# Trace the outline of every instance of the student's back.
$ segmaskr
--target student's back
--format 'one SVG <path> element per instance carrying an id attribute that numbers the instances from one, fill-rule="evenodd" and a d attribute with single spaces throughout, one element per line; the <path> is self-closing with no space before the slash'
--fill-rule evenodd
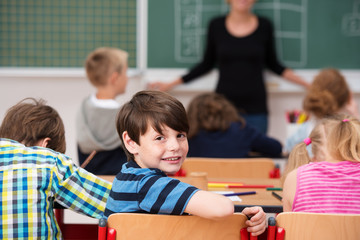
<path id="1" fill-rule="evenodd" d="M 256 152 L 264 156 L 273 157 L 280 157 L 282 148 L 280 142 L 263 134 L 255 128 L 246 123 L 238 114 L 236 108 L 226 99 L 222 95 L 215 93 L 205 93 L 194 98 L 191 102 L 188 109 L 188 115 L 190 127 L 189 136 L 189 157 L 202 157 L 225 158 L 240 158 L 249 157 L 249 152 Z"/>
<path id="2" fill-rule="evenodd" d="M 294 200 L 292 211 L 297 212 L 329 213 L 352 214 L 360 214 L 360 163 L 345 161 L 334 163 L 324 161 L 322 162 L 313 162 L 305 165 L 298 168 L 297 173 L 298 177 L 297 182 L 297 194 Z"/>
<path id="3" fill-rule="evenodd" d="M 317 121 L 329 115 L 342 113 L 354 116 L 358 118 L 359 116 L 357 103 L 353 100 L 351 91 L 343 75 L 337 69 L 324 69 L 317 75 L 316 75 L 303 101 L 303 108 L 310 117 L 310 120 L 300 125 L 297 131 L 287 138 L 284 147 L 284 152 L 290 153 L 294 146 L 299 143 L 310 134 L 311 131 L 314 127 Z"/>
<path id="4" fill-rule="evenodd" d="M 117 113 L 121 105 L 114 99 L 120 94 L 124 93 L 127 83 L 127 53 L 119 49 L 103 47 L 95 50 L 88 56 L 85 64 L 87 76 L 92 85 L 96 88 L 96 93 L 92 94 L 83 101 L 77 115 L 76 125 L 79 163 L 82 164 L 94 149 L 97 152 L 85 169 L 95 174 L 110 175 L 114 175 L 120 170 L 121 164 L 126 162 L 126 156 L 121 146 L 121 142 L 116 132 L 115 123 Z"/>
<path id="5" fill-rule="evenodd" d="M 65 150 L 65 132 L 61 118 L 55 110 L 41 101 L 33 99 L 33 103 L 23 101 L 9 109 L 0 127 L 0 186 L 1 190 L 0 201 L 0 239 L 63 239 L 54 215 L 53 206 L 55 201 L 67 208 L 94 218 L 102 218 L 106 201 L 110 192 L 111 184 L 104 180 L 100 179 L 75 165 L 70 158 L 63 154 Z"/>
<path id="6" fill-rule="evenodd" d="M 289 157 L 289 164 L 288 168 L 285 172 L 286 176 L 283 194 L 284 211 L 294 211 L 324 213 L 345 213 L 360 214 L 360 156 L 358 150 L 360 147 L 360 122 L 354 118 L 339 115 L 327 118 L 320 121 L 315 127 L 308 138 L 304 142 L 299 144 L 294 148 Z M 306 145 L 311 145 L 313 155 L 310 159 Z M 289 174 L 289 166 L 294 169 Z"/>

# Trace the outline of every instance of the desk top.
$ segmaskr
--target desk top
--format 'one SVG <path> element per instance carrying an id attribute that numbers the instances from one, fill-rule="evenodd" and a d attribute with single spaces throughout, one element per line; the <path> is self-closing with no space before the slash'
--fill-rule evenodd
<path id="1" fill-rule="evenodd" d="M 242 201 L 240 202 L 234 202 L 236 212 L 241 212 L 243 208 L 251 206 L 261 206 L 265 212 L 274 213 L 278 213 L 282 212 L 282 202 L 272 195 L 272 191 L 267 191 L 266 188 L 230 188 L 232 189 L 224 188 L 209 188 L 208 191 L 230 191 L 237 192 L 256 191 L 256 194 L 252 195 L 247 195 L 239 196 Z M 281 187 L 280 179 L 257 179 L 235 178 L 208 178 L 209 182 L 237 182 L 241 183 L 245 185 L 272 185 L 275 187 Z M 188 183 L 190 182 L 190 177 L 174 177 L 178 179 L 183 182 Z M 112 182 L 115 176 L 108 176 L 102 175 L 98 177 L 100 177 L 111 182 Z M 275 191 L 281 196 L 282 196 L 282 191 Z"/>

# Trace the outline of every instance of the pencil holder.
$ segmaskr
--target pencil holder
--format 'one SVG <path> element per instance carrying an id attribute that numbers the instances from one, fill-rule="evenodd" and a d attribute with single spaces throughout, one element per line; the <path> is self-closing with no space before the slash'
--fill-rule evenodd
<path id="1" fill-rule="evenodd" d="M 205 172 L 191 172 L 189 176 L 190 178 L 190 184 L 202 190 L 208 191 L 208 184 L 207 173 Z"/>

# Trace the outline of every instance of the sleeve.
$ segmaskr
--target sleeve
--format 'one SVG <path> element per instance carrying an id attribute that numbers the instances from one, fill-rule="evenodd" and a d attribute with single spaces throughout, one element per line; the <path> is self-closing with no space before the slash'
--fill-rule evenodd
<path id="1" fill-rule="evenodd" d="M 199 77 L 213 69 L 217 60 L 216 57 L 216 52 L 215 35 L 214 31 L 215 31 L 214 21 L 215 20 L 211 21 L 208 28 L 207 39 L 206 47 L 204 53 L 202 61 L 190 70 L 186 75 L 182 76 L 182 78 L 185 83 L 195 79 L 195 78 Z"/>
<path id="2" fill-rule="evenodd" d="M 256 129 L 252 127 L 250 127 L 253 132 L 251 135 L 254 136 L 253 139 L 251 146 L 252 151 L 254 151 L 270 157 L 281 157 L 282 150 L 282 146 L 280 142 L 277 140 L 273 138 L 271 138 L 262 133 Z"/>
<path id="3" fill-rule="evenodd" d="M 57 202 L 65 207 L 94 218 L 102 218 L 106 203 L 112 184 L 107 181 L 97 177 L 83 169 L 78 167 L 67 157 L 65 155 L 59 154 L 56 159 L 56 163 L 52 173 L 52 191 Z"/>
<path id="4" fill-rule="evenodd" d="M 182 215 L 189 201 L 195 192 L 197 192 L 199 189 L 175 179 L 168 177 L 164 177 L 155 176 L 147 178 L 140 182 L 140 189 L 139 193 L 141 197 L 139 205 L 142 210 L 155 214 L 161 214 Z"/>
<path id="5" fill-rule="evenodd" d="M 272 24 L 267 20 L 263 19 L 264 22 L 267 27 L 266 28 L 267 37 L 266 46 L 266 65 L 270 70 L 279 75 L 281 75 L 285 69 L 285 68 L 279 61 L 277 57 L 275 43 L 274 30 Z"/>

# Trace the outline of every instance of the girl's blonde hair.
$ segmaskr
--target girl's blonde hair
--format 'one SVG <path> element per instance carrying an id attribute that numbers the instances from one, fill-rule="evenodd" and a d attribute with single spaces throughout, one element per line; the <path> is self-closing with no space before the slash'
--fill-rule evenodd
<path id="1" fill-rule="evenodd" d="M 345 161 L 360 162 L 360 124 L 359 120 L 353 117 L 342 114 L 328 116 L 317 123 L 317 124 L 310 134 L 309 138 L 311 141 L 311 147 L 313 156 L 320 161 L 326 161 L 325 157 L 326 153 L 325 154 L 324 149 L 331 158 L 341 161 Z M 289 156 L 287 165 L 282 176 L 282 180 L 284 180 L 289 172 L 303 165 L 308 163 L 312 160 L 309 155 L 306 146 L 307 146 L 305 142 L 301 142 L 294 147 Z"/>

